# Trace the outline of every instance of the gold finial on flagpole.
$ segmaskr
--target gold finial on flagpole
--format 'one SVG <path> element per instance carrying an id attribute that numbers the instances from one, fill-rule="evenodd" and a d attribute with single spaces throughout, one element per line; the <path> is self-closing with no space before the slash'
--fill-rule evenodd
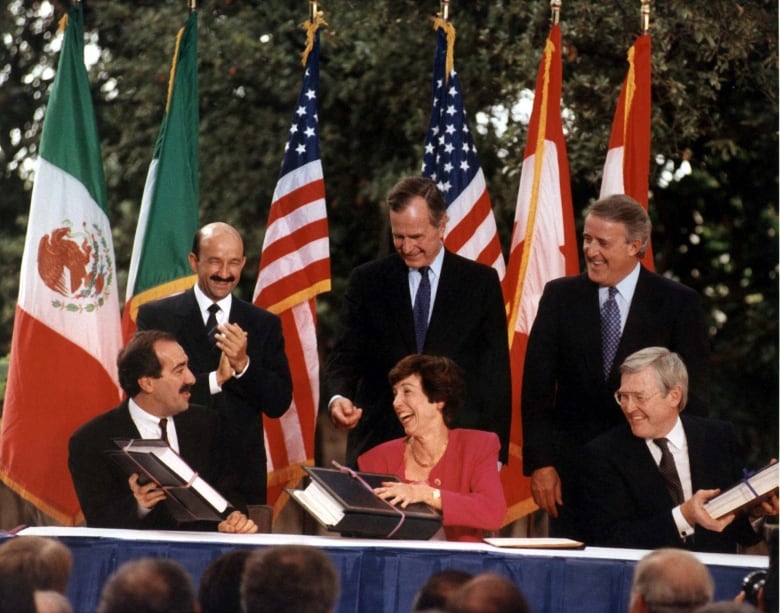
<path id="1" fill-rule="evenodd" d="M 190 13 L 191 13 L 197 10 L 197 0 L 189 0 L 189 9 Z"/>
<path id="2" fill-rule="evenodd" d="M 441 0 L 440 5 L 440 9 L 439 16 L 443 21 L 447 22 L 449 19 L 449 0 Z"/>
<path id="3" fill-rule="evenodd" d="M 313 23 L 317 20 L 318 15 L 321 16 L 321 12 L 319 11 L 318 4 L 318 0 L 309 0 L 309 9 L 310 7 L 309 16 L 310 22 Z"/>
<path id="4" fill-rule="evenodd" d="M 649 29 L 650 21 L 650 4 L 651 0 L 641 0 L 641 7 L 640 11 L 641 17 L 641 29 L 643 34 L 647 34 Z"/>
<path id="5" fill-rule="evenodd" d="M 553 25 L 558 25 L 560 16 L 560 12 L 562 1 L 560 0 L 551 0 L 550 4 L 551 6 L 551 21 Z"/>

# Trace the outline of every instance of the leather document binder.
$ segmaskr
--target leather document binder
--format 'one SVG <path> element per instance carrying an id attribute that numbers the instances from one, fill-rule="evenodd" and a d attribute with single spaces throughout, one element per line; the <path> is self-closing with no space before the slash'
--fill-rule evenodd
<path id="1" fill-rule="evenodd" d="M 405 510 L 393 505 L 377 496 L 371 489 L 387 481 L 401 481 L 393 475 L 359 472 L 343 467 L 336 469 L 304 466 L 308 482 L 303 489 L 286 489 L 290 496 L 328 530 L 338 532 L 343 535 L 367 538 L 429 539 L 441 528 L 441 516 L 436 510 L 423 503 L 410 504 Z"/>

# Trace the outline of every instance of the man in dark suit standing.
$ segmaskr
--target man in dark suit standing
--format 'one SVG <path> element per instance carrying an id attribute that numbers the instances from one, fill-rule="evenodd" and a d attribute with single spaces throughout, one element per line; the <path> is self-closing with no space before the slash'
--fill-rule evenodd
<path id="1" fill-rule="evenodd" d="M 196 233 L 189 259 L 190 266 L 197 275 L 197 283 L 191 290 L 140 306 L 136 321 L 138 329 L 159 329 L 172 333 L 184 349 L 197 379 L 192 391 L 193 402 L 214 408 L 222 418 L 234 465 L 242 467 L 240 490 L 249 505 L 266 504 L 267 469 L 261 414 L 278 418 L 289 408 L 292 397 L 292 382 L 284 347 L 281 324 L 277 316 L 231 295 L 246 261 L 243 241 L 236 228 L 221 222 L 205 225 Z"/>
<path id="2" fill-rule="evenodd" d="M 454 427 L 474 428 L 496 432 L 501 442 L 500 460 L 507 462 L 511 406 L 511 386 L 505 310 L 497 273 L 491 268 L 446 251 L 442 243 L 447 219 L 445 200 L 431 179 L 415 176 L 404 178 L 390 190 L 387 199 L 392 237 L 396 253 L 358 267 L 352 272 L 344 298 L 343 332 L 328 359 L 327 381 L 330 394 L 329 411 L 332 422 L 338 429 L 348 430 L 347 463 L 354 464 L 358 455 L 382 442 L 404 435 L 392 406 L 392 392 L 386 376 L 401 358 L 414 353 L 438 354 L 451 358 L 466 371 L 467 397 L 462 415 Z"/>
<path id="3" fill-rule="evenodd" d="M 755 502 L 743 513 L 714 518 L 707 511 L 704 504 L 720 492 L 737 483 L 741 477 L 741 457 L 733 427 L 727 422 L 680 414 L 686 405 L 688 394 L 688 378 L 685 365 L 678 355 L 662 347 L 648 347 L 632 354 L 620 365 L 621 385 L 614 395 L 627 422 L 594 439 L 586 447 L 586 476 L 588 495 L 588 514 L 593 530 L 592 545 L 649 549 L 664 547 L 683 547 L 699 551 L 736 553 L 738 544 L 751 545 L 760 539 L 748 520 L 779 512 L 776 493 L 766 500 Z"/>
<path id="4" fill-rule="evenodd" d="M 151 438 L 167 440 L 170 446 L 202 477 L 236 507 L 243 505 L 233 486 L 237 470 L 225 462 L 225 442 L 221 437 L 218 418 L 212 410 L 188 403 L 195 378 L 189 368 L 186 353 L 171 334 L 159 331 L 137 332 L 120 353 L 117 361 L 120 383 L 128 398 L 121 405 L 94 418 L 79 428 L 70 438 L 68 463 L 78 498 L 88 527 L 169 529 L 188 528 L 187 524 L 180 525 L 162 502 L 167 494 L 155 483 L 139 484 L 139 474 L 134 474 L 129 478 L 107 453 L 118 449 L 113 439 Z M 236 509 L 215 527 L 222 532 L 249 533 L 258 531 L 256 525 L 241 512 Z"/>
<path id="5" fill-rule="evenodd" d="M 650 239 L 651 222 L 643 207 L 626 195 L 614 195 L 594 203 L 584 210 L 583 251 L 587 270 L 584 274 L 554 280 L 546 284 L 529 338 L 523 378 L 522 401 L 524 473 L 530 476 L 533 499 L 552 518 L 551 533 L 561 536 L 587 538 L 586 526 L 581 521 L 579 477 L 583 445 L 596 436 L 621 422 L 623 418 L 612 397 L 620 382 L 617 367 L 628 354 L 647 346 L 664 346 L 679 353 L 689 366 L 691 385 L 691 411 L 705 413 L 707 402 L 709 349 L 705 321 L 695 291 L 645 269 L 640 263 Z"/>

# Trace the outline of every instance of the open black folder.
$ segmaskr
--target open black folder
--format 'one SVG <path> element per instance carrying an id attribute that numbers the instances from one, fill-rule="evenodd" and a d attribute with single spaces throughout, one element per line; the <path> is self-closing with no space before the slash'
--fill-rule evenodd
<path id="1" fill-rule="evenodd" d="M 230 504 L 221 494 L 202 478 L 164 441 L 157 439 L 113 439 L 118 448 L 107 452 L 119 465 L 128 476 L 134 473 L 139 474 L 139 484 L 154 481 L 164 490 L 167 496 L 164 502 L 173 517 L 180 522 L 207 521 L 222 521 Z"/>
<path id="2" fill-rule="evenodd" d="M 371 489 L 387 481 L 401 481 L 393 475 L 352 471 L 347 468 L 333 469 L 304 466 L 304 470 L 308 473 L 308 484 L 302 489 L 286 489 L 287 493 L 328 530 L 339 532 L 343 535 L 369 538 L 430 539 L 441 528 L 441 516 L 436 510 L 423 503 L 410 504 L 405 510 L 393 505 L 377 496 Z"/>

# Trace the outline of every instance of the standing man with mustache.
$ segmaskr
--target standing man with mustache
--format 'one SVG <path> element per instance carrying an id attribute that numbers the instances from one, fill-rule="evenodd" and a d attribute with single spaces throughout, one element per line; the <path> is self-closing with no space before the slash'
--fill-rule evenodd
<path id="1" fill-rule="evenodd" d="M 648 346 L 662 346 L 679 354 L 687 365 L 690 377 L 689 413 L 705 413 L 707 408 L 709 342 L 698 295 L 688 287 L 645 269 L 640 262 L 647 248 L 651 232 L 651 221 L 642 206 L 627 195 L 613 195 L 593 203 L 584 210 L 583 250 L 587 271 L 581 275 L 556 279 L 545 286 L 528 342 L 523 379 L 522 401 L 524 473 L 530 476 L 533 499 L 551 517 L 551 534 L 588 540 L 580 484 L 583 448 L 588 441 L 625 420 L 613 397 L 620 383 L 618 367 L 629 354 Z"/>
<path id="2" fill-rule="evenodd" d="M 211 407 L 220 415 L 228 443 L 232 464 L 240 469 L 240 491 L 249 505 L 266 504 L 267 463 L 265 455 L 262 416 L 279 417 L 289 408 L 292 397 L 292 382 L 284 347 L 281 324 L 277 316 L 232 295 L 246 261 L 243 241 L 238 231 L 227 223 L 215 222 L 202 227 L 195 235 L 189 263 L 198 280 L 193 288 L 182 293 L 142 305 L 137 314 L 137 329 L 159 329 L 172 333 L 184 349 L 196 379 L 192 392 L 193 402 Z"/>
<path id="3" fill-rule="evenodd" d="M 159 331 L 137 332 L 119 355 L 117 361 L 120 384 L 127 397 L 121 405 L 92 419 L 78 429 L 70 438 L 68 463 L 77 495 L 88 526 L 93 527 L 148 529 L 162 529 L 215 528 L 221 532 L 252 533 L 257 531 L 257 525 L 236 508 L 245 506 L 234 486 L 236 473 L 225 461 L 225 442 L 222 437 L 218 418 L 213 411 L 197 405 L 190 405 L 191 391 L 196 379 L 189 368 L 186 353 L 171 334 Z M 162 503 L 167 494 L 155 483 L 138 484 L 138 473 L 127 477 L 122 468 L 111 459 L 107 452 L 118 449 L 113 439 L 129 439 L 134 438 L 164 439 L 201 476 L 230 502 L 233 509 L 221 523 L 201 522 L 194 524 L 179 524 Z"/>

